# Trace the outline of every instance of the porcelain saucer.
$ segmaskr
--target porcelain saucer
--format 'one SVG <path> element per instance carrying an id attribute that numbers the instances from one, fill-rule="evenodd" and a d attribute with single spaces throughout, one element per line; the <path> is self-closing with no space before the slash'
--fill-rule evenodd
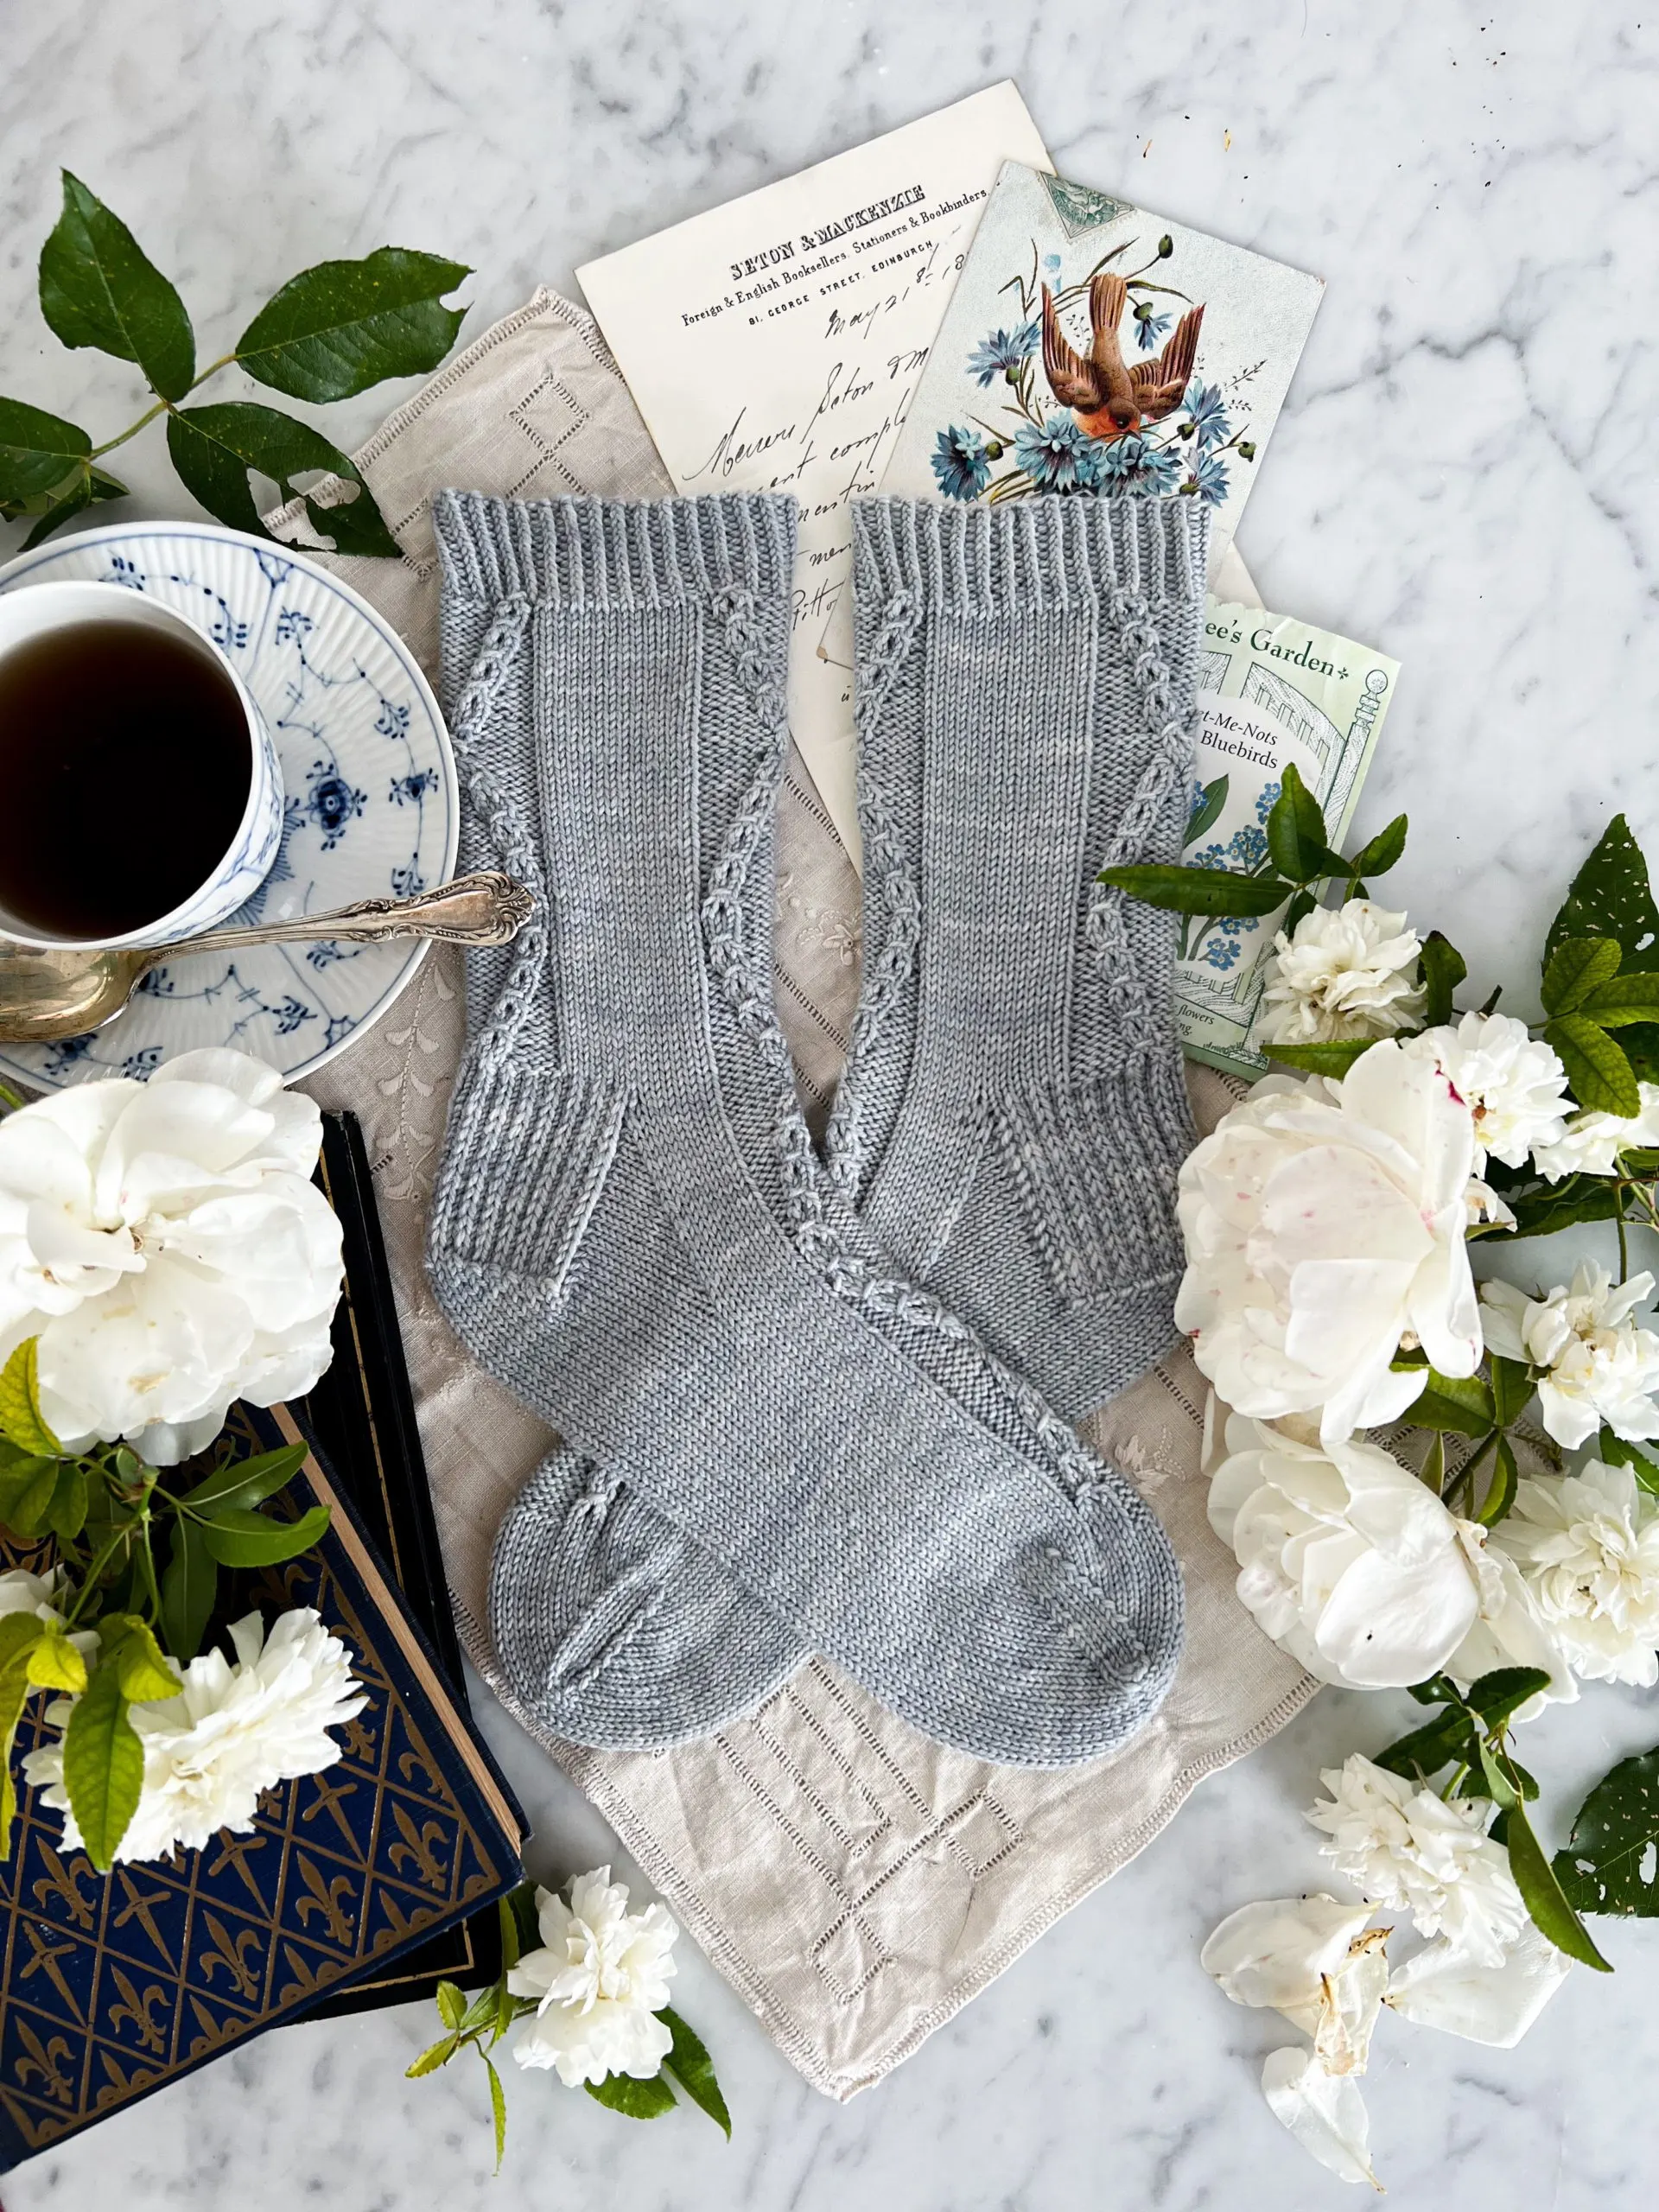
<path id="1" fill-rule="evenodd" d="M 233 921 L 246 923 L 333 909 L 370 896 L 409 896 L 453 874 L 460 817 L 454 760 L 442 715 L 417 664 L 397 634 L 361 597 L 301 554 L 211 524 L 159 523 L 106 526 L 52 543 L 0 569 L 0 593 L 48 580 L 92 579 L 140 591 L 182 613 L 225 652 L 266 717 L 278 751 L 286 798 L 282 843 L 269 876 Z M 0 1070 L 30 1089 L 51 1090 L 96 1075 L 146 1076 L 164 1058 L 199 1046 L 232 1046 L 298 1078 L 334 1058 L 384 1014 L 417 969 L 429 945 L 414 940 L 366 947 L 323 941 L 171 961 L 148 973 L 127 1009 L 100 1030 L 48 1045 L 0 1046 Z"/>

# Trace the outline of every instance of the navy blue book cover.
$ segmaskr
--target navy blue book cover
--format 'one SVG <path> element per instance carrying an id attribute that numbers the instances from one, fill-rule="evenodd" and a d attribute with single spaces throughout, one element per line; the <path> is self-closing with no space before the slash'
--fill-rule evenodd
<path id="1" fill-rule="evenodd" d="M 324 1502 L 334 1514 L 320 1548 L 283 1567 L 237 1578 L 234 1612 L 311 1605 L 351 1649 L 368 1703 L 338 1734 L 343 1755 L 330 1769 L 267 1791 L 249 1835 L 222 1833 L 204 1850 L 96 1872 L 82 1853 L 60 1851 L 61 1820 L 21 1783 L 13 1845 L 0 1884 L 0 2171 L 277 2023 L 298 2017 L 354 1983 L 394 1978 L 396 1967 L 512 1889 L 521 1877 L 522 1817 L 471 1729 L 440 1664 L 314 1452 L 284 1497 L 294 1513 Z M 206 1464 L 302 1440 L 291 1413 L 238 1406 Z M 16 1764 L 46 1731 L 37 1695 L 19 1726 Z M 0 1563 L 41 1567 L 47 1546 L 8 1548 Z"/>

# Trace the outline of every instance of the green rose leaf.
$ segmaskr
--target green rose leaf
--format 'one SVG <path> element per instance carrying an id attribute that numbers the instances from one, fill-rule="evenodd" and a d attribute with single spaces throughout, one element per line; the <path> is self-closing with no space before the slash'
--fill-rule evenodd
<path id="1" fill-rule="evenodd" d="M 329 261 L 302 272 L 286 283 L 258 313 L 238 341 L 237 359 L 255 380 L 294 397 L 319 403 L 349 397 L 388 378 L 427 374 L 439 364 L 453 344 L 467 310 L 445 308 L 438 303 L 471 273 L 467 265 L 423 252 L 385 246 L 359 261 Z"/>
<path id="2" fill-rule="evenodd" d="M 1639 1082 L 1659 1082 L 1659 1024 L 1649 1022 L 1634 1027 L 1624 1028 L 1619 1040 L 1630 1060 Z"/>
<path id="3" fill-rule="evenodd" d="M 1408 817 L 1402 813 L 1391 821 L 1350 859 L 1347 866 L 1357 875 L 1370 877 L 1389 872 L 1402 858 L 1406 846 L 1408 827 Z"/>
<path id="4" fill-rule="evenodd" d="M 1605 1465 L 1628 1466 L 1640 1487 L 1655 1496 L 1659 1496 L 1659 1463 L 1632 1442 L 1619 1437 L 1605 1423 L 1600 1429 L 1596 1453 Z"/>
<path id="5" fill-rule="evenodd" d="M 48 1624 L 31 1612 L 0 1614 L 0 1674 L 15 1667 L 23 1667 L 35 1647 L 50 1632 Z"/>
<path id="6" fill-rule="evenodd" d="M 1495 1425 L 1495 1409 L 1491 1391 L 1479 1377 L 1449 1378 L 1431 1369 L 1427 1370 L 1423 1393 L 1407 1408 L 1402 1418 L 1419 1427 L 1440 1431 L 1452 1431 L 1478 1439 L 1488 1435 Z"/>
<path id="7" fill-rule="evenodd" d="M 1252 876 L 1192 867 L 1153 865 L 1115 867 L 1103 870 L 1098 879 L 1159 908 L 1193 914 L 1261 916 L 1273 912 L 1291 896 L 1294 886 L 1272 876 Z"/>
<path id="8" fill-rule="evenodd" d="M 437 2069 L 448 2062 L 458 2047 L 459 2038 L 453 2032 L 429 2046 L 406 2069 L 406 2078 L 418 2079 Z"/>
<path id="9" fill-rule="evenodd" d="M 304 1463 L 308 1448 L 302 1443 L 241 1459 L 231 1459 L 181 1496 L 181 1502 L 202 1512 L 210 1505 L 226 1504 L 246 1508 L 256 1507 L 283 1490 Z"/>
<path id="10" fill-rule="evenodd" d="M 1571 1010 L 1550 1020 L 1543 1030 L 1544 1040 L 1554 1049 L 1561 1061 L 1574 1099 L 1580 1107 L 1629 1119 L 1640 1111 L 1640 1094 L 1629 1059 L 1618 1043 L 1585 1014 Z"/>
<path id="11" fill-rule="evenodd" d="M 1507 1437 L 1500 1433 L 1497 1440 L 1493 1475 L 1477 1516 L 1479 1523 L 1485 1527 L 1493 1527 L 1508 1514 L 1515 1501 L 1518 1482 L 1518 1470 L 1514 1452 Z"/>
<path id="12" fill-rule="evenodd" d="M 166 1658 L 148 1624 L 137 1615 L 123 1615 L 101 1621 L 99 1628 L 107 1639 L 111 1628 L 119 1628 L 119 1643 L 111 1643 L 104 1663 L 115 1668 L 123 1696 L 130 1703 L 156 1701 L 179 1694 L 180 1677 Z"/>
<path id="13" fill-rule="evenodd" d="M 326 1532 L 329 1521 L 329 1508 L 317 1504 L 293 1522 L 278 1522 L 257 1511 L 232 1507 L 213 1507 L 212 1518 L 201 1529 L 202 1542 L 211 1557 L 225 1567 L 257 1567 L 280 1563 L 312 1548 Z"/>
<path id="14" fill-rule="evenodd" d="M 1425 1025 L 1433 1028 L 1451 1021 L 1454 1012 L 1452 1000 L 1456 988 L 1466 979 L 1467 965 L 1459 953 L 1439 931 L 1433 931 L 1423 943 L 1420 958 L 1420 976 L 1426 992 Z"/>
<path id="15" fill-rule="evenodd" d="M 38 1338 L 29 1338 L 16 1346 L 0 1371 L 0 1434 L 26 1454 L 60 1458 L 63 1448 L 41 1414 L 38 1387 Z"/>
<path id="16" fill-rule="evenodd" d="M 460 2030 L 467 2010 L 467 1999 L 461 1988 L 450 1980 L 440 1979 L 435 1993 L 435 2000 L 438 2012 L 447 2029 L 455 2032 Z"/>
<path id="17" fill-rule="evenodd" d="M 505 1974 L 518 1964 L 522 1953 L 518 1923 L 510 1896 L 498 1898 L 497 1910 L 505 1987 Z"/>
<path id="18" fill-rule="evenodd" d="M 717 2082 L 710 2055 L 696 2034 L 672 2008 L 665 2007 L 656 2016 L 668 2026 L 674 2040 L 663 2065 L 693 2102 L 720 2126 L 728 2141 L 733 2133 L 729 2112 Z"/>
<path id="19" fill-rule="evenodd" d="M 1561 943 L 1573 938 L 1609 938 L 1619 944 L 1624 969 L 1659 970 L 1659 912 L 1653 898 L 1647 864 L 1622 814 L 1615 817 L 1574 878 L 1567 899 L 1552 924 L 1546 944 L 1546 964 Z"/>
<path id="20" fill-rule="evenodd" d="M 1408 1694 L 1418 1702 L 1427 1705 L 1458 1705 L 1463 1702 L 1461 1693 L 1449 1677 L 1442 1673 L 1408 1687 Z"/>
<path id="21" fill-rule="evenodd" d="M 42 1523 L 64 1544 L 73 1543 L 85 1528 L 88 1509 L 88 1486 L 85 1471 L 71 1461 L 60 1464 L 52 1494 L 41 1518 Z"/>
<path id="22" fill-rule="evenodd" d="M 138 1803 L 143 1782 L 143 1754 L 140 1738 L 130 1722 L 117 1669 L 105 1662 L 92 1670 L 86 1693 L 75 1702 L 64 1733 L 64 1781 L 74 1817 L 81 1831 L 87 1856 L 99 1872 L 109 1871 L 116 1850 Z"/>
<path id="23" fill-rule="evenodd" d="M 1499 1427 L 1508 1427 L 1518 1420 L 1535 1392 L 1526 1363 L 1490 1354 L 1488 1363 L 1496 1421 Z"/>
<path id="24" fill-rule="evenodd" d="M 515 1958 L 540 1947 L 543 1942 L 540 1926 L 536 1884 L 527 1880 L 519 1885 L 509 1894 L 505 1903 L 513 1916 L 517 1932 L 518 1950 Z"/>
<path id="25" fill-rule="evenodd" d="M 1636 971 L 1627 974 L 1616 974 L 1593 989 L 1583 1001 L 1583 1010 L 1602 1027 L 1630 1027 L 1659 1022 L 1659 973 Z"/>
<path id="26" fill-rule="evenodd" d="M 1440 1717 L 1407 1734 L 1375 1756 L 1375 1764 L 1402 1777 L 1431 1776 L 1452 1763 L 1473 1763 L 1477 1738 L 1469 1713 L 1460 1704 L 1453 1707 Z"/>
<path id="27" fill-rule="evenodd" d="M 1516 1882 L 1533 1921 L 1548 1939 L 1567 1955 L 1599 1971 L 1611 1973 L 1613 1969 L 1600 1953 L 1567 1898 L 1527 1818 L 1523 1804 L 1517 1801 L 1507 1808 L 1504 1836 Z"/>
<path id="28" fill-rule="evenodd" d="M 487 2053 L 481 2052 L 488 2077 L 492 2111 L 495 2153 L 495 2171 L 499 2175 L 505 2154 L 506 2124 L 506 2107 L 504 2088 L 498 2071 Z"/>
<path id="29" fill-rule="evenodd" d="M 294 477 L 326 470 L 360 485 L 361 480 L 351 459 L 312 428 L 261 404 L 232 402 L 175 411 L 168 418 L 168 450 L 187 488 L 219 519 L 251 534 L 270 537 L 255 503 L 248 479 L 254 470 L 289 494 L 295 491 Z M 359 488 L 356 504 L 373 503 L 366 488 Z"/>
<path id="30" fill-rule="evenodd" d="M 0 1471 L 0 1522 L 22 1539 L 31 1540 L 40 1534 L 56 1488 L 60 1463 L 56 1459 L 33 1456 L 16 1459 Z"/>
<path id="31" fill-rule="evenodd" d="M 606 2107 L 637 2120 L 652 2120 L 675 2109 L 677 2102 L 672 2089 L 660 2074 L 644 2081 L 624 2075 L 610 2075 L 598 2083 L 589 2082 L 585 2085 L 588 2094 Z"/>
<path id="32" fill-rule="evenodd" d="M 1603 1179 L 1576 1176 L 1508 1201 L 1516 1217 L 1516 1228 L 1510 1234 L 1515 1239 L 1553 1234 L 1560 1230 L 1587 1222 L 1615 1219 L 1618 1210 L 1618 1194 L 1612 1184 Z"/>
<path id="33" fill-rule="evenodd" d="M 1293 883 L 1303 883 L 1330 871 L 1325 820 L 1318 802 L 1306 786 L 1294 762 L 1287 762 L 1282 771 L 1281 792 L 1269 812 L 1265 828 L 1268 850 L 1276 869 Z M 1338 858 L 1337 873 L 1346 873 L 1347 864 Z"/>
<path id="34" fill-rule="evenodd" d="M 1484 1794 L 1491 1797 L 1505 1814 L 1513 1811 L 1520 1802 L 1522 1794 L 1507 1770 L 1506 1763 L 1489 1742 L 1483 1740 L 1478 1743 L 1478 1760 L 1485 1790 L 1469 1794 Z"/>
<path id="35" fill-rule="evenodd" d="M 317 535 L 332 541 L 336 554 L 360 557 L 401 557 L 403 550 L 371 496 L 365 491 L 352 500 L 326 505 L 314 497 L 306 499 L 308 520 Z"/>
<path id="36" fill-rule="evenodd" d="M 169 1559 L 161 1579 L 160 1597 L 162 1627 L 170 1650 L 187 1664 L 199 1651 L 216 1599 L 218 1567 L 204 1541 L 202 1529 L 195 1523 L 180 1516 L 173 1526 Z"/>
<path id="37" fill-rule="evenodd" d="M 48 497 L 84 474 L 92 448 L 90 436 L 77 426 L 19 401 L 0 397 L 0 499 L 13 520 L 28 510 L 24 503 Z"/>
<path id="38" fill-rule="evenodd" d="M 1183 839 L 1183 847 L 1192 845 L 1212 826 L 1224 808 L 1230 788 L 1230 778 L 1224 774 L 1204 786 L 1187 824 Z"/>
<path id="39" fill-rule="evenodd" d="M 1588 1794 L 1574 1819 L 1567 1846 L 1554 1858 L 1554 1867 L 1567 1901 L 1579 1912 L 1659 1917 L 1659 1748 L 1621 1761 Z"/>
<path id="40" fill-rule="evenodd" d="M 34 1650 L 48 1634 L 47 1625 L 31 1615 L 0 1615 L 0 1862 L 9 1858 L 11 1827 L 16 1804 L 11 1770 L 11 1756 L 16 1730 L 31 1686 L 28 1663 Z"/>
<path id="41" fill-rule="evenodd" d="M 1509 1719 L 1523 1704 L 1548 1688 L 1551 1678 L 1546 1670 L 1531 1668 L 1506 1668 L 1494 1670 L 1478 1678 L 1465 1694 L 1465 1702 L 1482 1717 L 1489 1731 L 1494 1731 Z"/>
<path id="42" fill-rule="evenodd" d="M 1621 948 L 1612 938 L 1564 938 L 1549 957 L 1542 976 L 1541 1000 L 1548 1014 L 1566 1014 L 1582 1007 L 1587 999 L 1618 975 L 1622 957 Z"/>
<path id="43" fill-rule="evenodd" d="M 175 287 L 148 260 L 126 226 L 67 170 L 62 172 L 63 210 L 40 256 L 39 288 L 42 315 L 56 335 L 70 348 L 92 347 L 137 364 L 161 397 L 177 401 L 188 388 L 194 375 L 194 334 Z"/>
<path id="44" fill-rule="evenodd" d="M 86 467 L 70 480 L 67 488 L 44 501 L 32 501 L 17 512 L 35 514 L 37 518 L 23 541 L 22 550 L 30 550 L 48 538 L 68 520 L 92 504 L 127 496 L 129 487 L 96 467 Z"/>
<path id="45" fill-rule="evenodd" d="M 1363 1039 L 1298 1046 L 1269 1045 L 1263 1047 L 1272 1060 L 1296 1069 L 1341 1078 L 1376 1039 Z"/>

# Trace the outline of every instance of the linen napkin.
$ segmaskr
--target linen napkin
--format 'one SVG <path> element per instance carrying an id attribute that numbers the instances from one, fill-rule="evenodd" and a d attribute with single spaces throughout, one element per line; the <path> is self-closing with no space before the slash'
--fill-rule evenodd
<path id="1" fill-rule="evenodd" d="M 381 1024 L 306 1086 L 322 1104 L 353 1109 L 365 1131 L 462 1644 L 504 1704 L 599 1807 L 684 1926 L 813 2086 L 842 2101 L 890 2071 L 1070 1908 L 1151 1841 L 1200 1778 L 1262 1744 L 1298 1712 L 1317 1686 L 1258 1630 L 1234 1593 L 1235 1560 L 1208 1528 L 1199 1464 L 1205 1387 L 1184 1347 L 1084 1425 L 1084 1433 L 1135 1481 L 1166 1525 L 1185 1577 L 1189 1640 L 1174 1688 L 1150 1727 L 1120 1754 L 1056 1774 L 988 1766 L 944 1750 L 890 1715 L 830 1663 L 814 1660 L 755 1715 L 702 1742 L 658 1754 L 598 1753 L 550 1738 L 513 1700 L 488 1644 L 486 1595 L 491 1541 L 509 1501 L 552 1441 L 548 1432 L 467 1357 L 437 1312 L 421 1265 L 424 1224 L 464 1024 L 459 952 L 437 947 Z M 397 625 L 430 672 L 435 668 L 437 580 L 429 499 L 445 485 L 512 496 L 654 496 L 671 486 L 593 321 L 569 301 L 544 291 L 486 333 L 391 416 L 355 457 L 405 554 L 402 563 L 320 556 Z M 797 757 L 780 799 L 777 946 L 779 1005 L 810 1116 L 822 1119 L 840 1071 L 858 986 L 857 877 Z M 1236 1094 L 1208 1069 L 1188 1073 L 1200 1128 L 1210 1128 Z M 305 542 L 304 510 L 297 502 L 269 519 L 284 535 Z"/>

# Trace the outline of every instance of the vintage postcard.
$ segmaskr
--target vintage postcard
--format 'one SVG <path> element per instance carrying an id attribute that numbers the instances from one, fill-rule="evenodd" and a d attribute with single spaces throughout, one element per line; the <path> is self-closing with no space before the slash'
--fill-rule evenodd
<path id="1" fill-rule="evenodd" d="M 1015 86 L 1005 82 L 863 146 L 588 265 L 577 272 L 588 301 L 679 492 L 789 491 L 801 504 L 800 551 L 789 690 L 791 731 L 838 830 L 858 858 L 849 653 L 833 651 L 831 623 L 850 582 L 849 497 L 878 487 L 986 200 L 1006 160 L 1045 166 L 1046 152 Z"/>
<path id="2" fill-rule="evenodd" d="M 1198 675 L 1200 717 L 1193 800 L 1180 858 L 1187 865 L 1261 873 L 1268 866 L 1265 825 L 1287 760 L 1293 761 L 1325 811 L 1329 843 L 1339 849 L 1398 680 L 1399 664 L 1387 656 L 1291 618 L 1211 598 L 1207 604 Z M 1262 918 L 1181 916 L 1176 975 L 1177 1017 L 1187 1054 L 1252 1078 L 1266 1071 L 1266 1056 L 1249 1039 L 1262 995 L 1261 965 L 1281 919 L 1279 912 Z"/>
<path id="3" fill-rule="evenodd" d="M 997 503 L 1049 493 L 1197 497 L 1213 508 L 1212 561 L 1227 549 L 1277 419 L 1324 289 L 1320 280 L 1018 161 L 1009 161 L 988 203 L 884 480 L 884 493 Z"/>

